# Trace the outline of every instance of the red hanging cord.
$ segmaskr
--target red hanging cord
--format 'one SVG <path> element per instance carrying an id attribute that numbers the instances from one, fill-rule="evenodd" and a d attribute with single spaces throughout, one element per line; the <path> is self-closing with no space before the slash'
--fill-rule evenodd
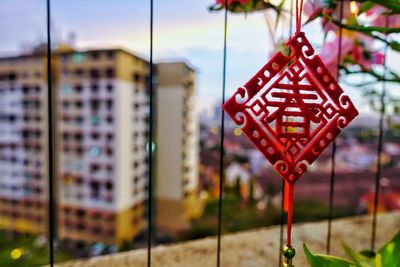
<path id="1" fill-rule="evenodd" d="M 284 211 L 287 212 L 287 246 L 291 247 L 291 233 L 293 218 L 294 195 L 294 191 L 293 184 L 289 183 L 290 182 L 285 181 L 285 185 L 284 204 Z M 304 0 L 296 0 L 296 33 L 300 32 L 301 28 L 301 24 L 304 2 Z"/>
<path id="2" fill-rule="evenodd" d="M 285 182 L 285 187 L 284 206 L 284 210 L 288 213 L 287 226 L 287 245 L 291 247 L 291 232 L 293 217 L 293 211 L 294 193 L 294 189 L 293 184 L 291 184 L 286 181 Z"/>
<path id="3" fill-rule="evenodd" d="M 296 33 L 300 32 L 301 26 L 302 14 L 303 12 L 304 0 L 296 0 Z"/>

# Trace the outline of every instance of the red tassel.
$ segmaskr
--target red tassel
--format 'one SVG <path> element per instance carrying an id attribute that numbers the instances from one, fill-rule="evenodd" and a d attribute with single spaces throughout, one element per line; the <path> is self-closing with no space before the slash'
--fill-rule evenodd
<path id="1" fill-rule="evenodd" d="M 293 217 L 293 211 L 294 193 L 294 189 L 293 184 L 291 184 L 287 182 L 285 182 L 284 199 L 284 211 L 288 213 L 287 228 L 287 245 L 291 247 L 291 232 Z"/>

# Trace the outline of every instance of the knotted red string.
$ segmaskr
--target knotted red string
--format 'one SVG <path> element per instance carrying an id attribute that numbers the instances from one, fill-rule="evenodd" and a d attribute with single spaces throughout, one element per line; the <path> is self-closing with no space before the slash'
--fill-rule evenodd
<path id="1" fill-rule="evenodd" d="M 293 209 L 294 195 L 294 191 L 293 184 L 289 183 L 290 182 L 285 181 L 284 200 L 284 211 L 287 212 L 287 245 L 291 247 L 291 233 L 293 218 Z M 304 4 L 304 0 L 296 0 L 296 33 L 299 33 L 301 29 L 303 8 Z"/>

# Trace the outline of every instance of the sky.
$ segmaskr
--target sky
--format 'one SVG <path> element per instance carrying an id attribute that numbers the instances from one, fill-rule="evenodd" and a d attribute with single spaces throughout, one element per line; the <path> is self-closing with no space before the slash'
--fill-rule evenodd
<path id="1" fill-rule="evenodd" d="M 198 110 L 203 110 L 220 102 L 222 82 L 223 45 L 223 29 L 224 23 L 223 12 L 209 12 L 207 8 L 215 0 L 192 0 L 188 1 L 176 0 L 154 0 L 154 58 L 156 62 L 182 60 L 187 62 L 197 70 L 198 74 L 197 82 Z M 54 39 L 67 40 L 73 31 L 75 38 L 75 44 L 78 48 L 125 47 L 146 58 L 149 56 L 149 0 L 81 0 L 77 1 L 51 0 L 52 23 Z M 275 19 L 273 14 L 259 12 L 245 16 L 241 14 L 229 15 L 228 24 L 227 95 L 230 96 L 237 88 L 245 83 L 268 59 L 273 53 L 273 45 L 267 28 L 266 19 Z M 1 7 L 0 14 L 0 55 L 17 54 L 22 48 L 40 41 L 46 41 L 46 8 L 44 0 L 0 0 Z M 304 29 L 317 47 L 322 41 L 322 36 L 318 26 L 312 25 Z M 348 88 L 350 96 L 356 98 L 359 109 L 365 109 L 358 91 Z M 275 38 L 284 38 L 288 36 L 288 27 L 278 27 Z"/>

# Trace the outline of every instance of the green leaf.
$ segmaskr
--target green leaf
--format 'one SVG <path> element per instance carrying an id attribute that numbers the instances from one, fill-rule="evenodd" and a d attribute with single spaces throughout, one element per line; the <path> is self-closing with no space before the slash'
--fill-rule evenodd
<path id="1" fill-rule="evenodd" d="M 215 5 L 210 5 L 208 8 L 209 11 L 211 12 L 215 11 L 219 11 L 223 9 L 223 6 L 218 4 L 213 4 Z"/>
<path id="2" fill-rule="evenodd" d="M 375 267 L 374 261 L 375 255 L 370 253 L 368 254 L 364 252 L 362 254 L 361 252 L 359 253 L 355 252 L 354 250 L 344 243 L 343 242 L 342 246 L 346 253 L 353 261 L 357 263 L 363 267 Z"/>
<path id="3" fill-rule="evenodd" d="M 358 253 L 369 258 L 375 258 L 376 254 L 375 252 L 368 250 L 362 250 Z"/>
<path id="4" fill-rule="evenodd" d="M 305 244 L 303 244 L 304 253 L 305 253 L 307 260 L 311 266 L 312 267 L 360 267 L 362 266 L 358 264 L 345 259 L 328 255 L 315 254 L 311 253 Z"/>
<path id="5" fill-rule="evenodd" d="M 378 27 L 372 26 L 367 26 L 355 24 L 343 24 L 339 21 L 334 19 L 332 21 L 337 25 L 345 29 L 352 31 L 365 32 L 365 33 L 378 32 L 389 34 L 392 33 L 400 33 L 400 28 L 397 27 L 395 28 Z"/>
<path id="6" fill-rule="evenodd" d="M 391 41 L 390 40 L 389 45 L 392 49 L 397 51 L 400 52 L 400 43 L 399 43 L 395 41 Z"/>
<path id="7" fill-rule="evenodd" d="M 390 241 L 383 246 L 384 247 L 380 248 L 376 256 L 375 261 L 375 266 L 378 267 L 400 267 L 400 232 L 398 232 L 396 236 Z"/>

